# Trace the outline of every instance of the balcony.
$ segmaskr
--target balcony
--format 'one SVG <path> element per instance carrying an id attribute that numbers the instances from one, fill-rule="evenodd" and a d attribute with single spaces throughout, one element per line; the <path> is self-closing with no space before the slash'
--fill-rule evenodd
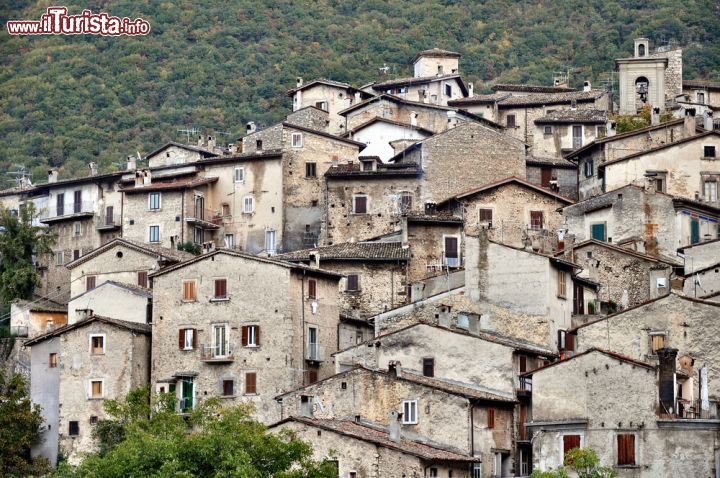
<path id="1" fill-rule="evenodd" d="M 222 216 L 216 211 L 200 207 L 196 205 L 191 205 L 185 209 L 185 220 L 188 224 L 206 229 L 219 229 L 222 222 Z"/>
<path id="2" fill-rule="evenodd" d="M 316 362 L 321 362 L 325 360 L 324 351 L 323 347 L 316 343 L 309 343 L 306 352 L 305 357 L 307 361 Z"/>
<path id="3" fill-rule="evenodd" d="M 668 414 L 662 413 L 660 418 L 678 420 L 718 420 L 718 402 L 712 400 L 708 402 L 708 410 L 702 410 L 702 400 L 689 400 L 677 399 L 677 413 Z"/>
<path id="4" fill-rule="evenodd" d="M 210 363 L 227 363 L 234 362 L 235 358 L 234 355 L 235 347 L 235 343 L 228 342 L 217 344 L 201 344 L 201 360 Z"/>
<path id="5" fill-rule="evenodd" d="M 517 395 L 519 398 L 524 397 L 530 397 L 532 392 L 532 378 L 528 377 L 520 376 L 518 382 Z"/>
<path id="6" fill-rule="evenodd" d="M 13 337 L 28 337 L 29 333 L 29 329 L 28 326 L 11 326 L 10 329 L 10 335 Z"/>
<path id="7" fill-rule="evenodd" d="M 121 221 L 120 214 L 113 214 L 111 215 L 103 215 L 97 218 L 96 223 L 96 229 L 99 231 L 110 231 L 122 228 L 121 227 Z"/>
<path id="8" fill-rule="evenodd" d="M 91 217 L 95 214 L 96 204 L 92 201 L 81 201 L 49 206 L 39 214 L 39 219 L 41 223 L 51 223 L 59 221 Z"/>

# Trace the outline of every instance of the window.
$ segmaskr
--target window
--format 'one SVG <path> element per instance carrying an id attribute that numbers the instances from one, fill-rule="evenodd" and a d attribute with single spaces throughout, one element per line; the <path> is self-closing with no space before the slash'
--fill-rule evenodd
<path id="1" fill-rule="evenodd" d="M 591 238 L 600 241 L 606 241 L 606 224 L 604 223 L 591 224 Z"/>
<path id="2" fill-rule="evenodd" d="M 657 351 L 665 347 L 666 341 L 666 337 L 665 333 L 650 333 L 650 346 L 652 355 L 657 355 Z"/>
<path id="3" fill-rule="evenodd" d="M 226 248 L 230 249 L 234 249 L 235 247 L 235 239 L 233 234 L 226 234 L 224 238 L 224 244 Z"/>
<path id="4" fill-rule="evenodd" d="M 315 178 L 317 177 L 316 164 L 315 162 L 306 162 L 305 165 L 305 174 L 307 178 Z"/>
<path id="5" fill-rule="evenodd" d="M 373 171 L 373 169 L 374 161 L 361 161 L 362 169 L 362 171 Z"/>
<path id="6" fill-rule="evenodd" d="M 434 358 L 423 358 L 423 375 L 427 377 L 434 377 Z"/>
<path id="7" fill-rule="evenodd" d="M 309 279 L 308 284 L 308 298 L 311 299 L 316 299 L 316 293 L 317 285 L 316 280 L 312 279 Z"/>
<path id="8" fill-rule="evenodd" d="M 196 282 L 193 280 L 187 280 L 183 282 L 183 301 L 188 302 L 197 301 L 196 286 Z"/>
<path id="9" fill-rule="evenodd" d="M 326 101 L 319 101 L 314 105 L 319 109 L 320 109 L 324 111 L 328 111 L 328 102 Z"/>
<path id="10" fill-rule="evenodd" d="M 160 207 L 161 201 L 161 193 L 159 192 L 153 192 L 148 195 L 148 209 L 151 210 L 159 210 L 161 206 Z"/>
<path id="11" fill-rule="evenodd" d="M 245 375 L 245 394 L 257 394 L 256 377 L 256 372 L 247 372 Z"/>
<path id="12" fill-rule="evenodd" d="M 449 267 L 459 267 L 460 263 L 459 258 L 458 237 L 452 236 L 444 236 L 444 250 L 443 254 L 444 260 L 445 265 Z"/>
<path id="13" fill-rule="evenodd" d="M 152 243 L 159 243 L 160 241 L 160 230 L 159 225 L 153 225 L 149 226 L 149 242 Z"/>
<path id="14" fill-rule="evenodd" d="M 495 409 L 493 408 L 488 408 L 487 411 L 487 428 L 491 429 L 495 427 Z"/>
<path id="15" fill-rule="evenodd" d="M 718 187 L 718 183 L 714 181 L 705 181 L 703 187 L 703 196 L 706 202 L 717 202 L 718 195 L 717 193 Z"/>
<path id="16" fill-rule="evenodd" d="M 704 155 L 702 155 L 706 158 L 715 158 L 716 156 L 716 150 L 715 146 L 709 146 L 707 145 L 703 147 Z"/>
<path id="17" fill-rule="evenodd" d="M 251 196 L 246 196 L 244 199 L 243 208 L 243 212 L 248 214 L 254 212 L 254 198 Z"/>
<path id="18" fill-rule="evenodd" d="M 142 287 L 147 288 L 148 286 L 148 275 L 147 271 L 139 271 L 138 274 L 138 285 Z"/>
<path id="19" fill-rule="evenodd" d="M 443 74 L 443 65 L 438 65 L 437 68 L 437 73 L 441 75 Z"/>
<path id="20" fill-rule="evenodd" d="M 77 249 L 73 250 L 73 260 L 76 260 L 80 258 L 81 256 L 81 251 L 80 249 Z"/>
<path id="21" fill-rule="evenodd" d="M 506 118 L 506 127 L 511 128 L 517 127 L 516 126 L 516 116 L 513 114 L 508 114 Z"/>
<path id="22" fill-rule="evenodd" d="M 69 421 L 69 426 L 68 435 L 71 436 L 79 436 L 79 422 L 77 421 Z"/>
<path id="23" fill-rule="evenodd" d="M 483 477 L 482 472 L 482 463 L 475 463 L 473 464 L 472 473 L 472 478 L 481 478 Z"/>
<path id="24" fill-rule="evenodd" d="M 353 214 L 367 214 L 367 201 L 368 199 L 366 195 L 353 195 Z"/>
<path id="25" fill-rule="evenodd" d="M 543 229 L 543 223 L 544 225 L 543 216 L 543 211 L 530 211 L 531 227 L 532 230 L 539 230 Z"/>
<path id="26" fill-rule="evenodd" d="M 195 329 L 191 328 L 184 328 L 179 330 L 179 340 L 178 345 L 180 350 L 193 350 L 197 348 L 197 334 Z"/>
<path id="27" fill-rule="evenodd" d="M 260 325 L 247 325 L 241 327 L 241 334 L 242 346 L 247 347 L 258 347 L 260 344 Z"/>
<path id="28" fill-rule="evenodd" d="M 632 466 L 636 464 L 635 459 L 635 436 L 632 434 L 619 434 L 617 437 L 617 465 L 622 466 Z"/>
<path id="29" fill-rule="evenodd" d="M 403 409 L 402 424 L 418 424 L 417 409 L 417 400 L 404 400 L 403 403 Z"/>
<path id="30" fill-rule="evenodd" d="M 256 148 L 259 152 L 260 151 L 263 149 L 263 141 L 258 139 L 257 141 L 256 139 Z"/>
<path id="31" fill-rule="evenodd" d="M 227 279 L 214 279 L 214 299 L 228 299 L 227 290 Z"/>
<path id="32" fill-rule="evenodd" d="M 57 366 L 57 353 L 50 353 L 49 356 L 49 368 L 56 368 Z"/>
<path id="33" fill-rule="evenodd" d="M 291 143 L 292 147 L 297 148 L 301 148 L 303 145 L 303 137 L 302 133 L 294 132 L 291 135 Z"/>
<path id="34" fill-rule="evenodd" d="M 269 254 L 274 254 L 276 250 L 276 231 L 273 229 L 267 229 L 265 232 L 265 249 Z"/>
<path id="35" fill-rule="evenodd" d="M 405 193 L 401 193 L 400 200 L 400 204 L 401 212 L 409 212 L 412 208 L 412 201 L 413 197 L 411 193 L 407 192 L 403 192 Z"/>
<path id="36" fill-rule="evenodd" d="M 105 352 L 104 345 L 104 341 L 105 335 L 90 335 L 90 349 L 91 354 L 95 355 L 104 354 Z"/>
<path id="37" fill-rule="evenodd" d="M 61 252 L 56 252 L 55 256 L 55 260 L 56 266 L 60 266 L 64 264 L 64 252 L 60 251 Z"/>
<path id="38" fill-rule="evenodd" d="M 305 395 L 301 395 L 301 416 L 309 417 L 313 417 L 312 397 Z"/>
<path id="39" fill-rule="evenodd" d="M 469 329 L 469 319 L 468 315 L 464 314 L 458 314 L 457 319 L 457 327 L 465 329 Z"/>
<path id="40" fill-rule="evenodd" d="M 194 228 L 193 229 L 193 240 L 194 244 L 200 245 L 203 244 L 204 240 L 204 230 L 200 227 L 196 227 Z"/>
<path id="41" fill-rule="evenodd" d="M 557 296 L 561 298 L 566 298 L 566 273 L 563 271 L 557 271 Z"/>
<path id="42" fill-rule="evenodd" d="M 701 104 L 705 104 L 705 96 L 704 92 L 697 92 L 697 103 Z"/>
<path id="43" fill-rule="evenodd" d="M 452 86 L 449 84 L 445 84 L 444 87 L 445 96 L 451 97 L 452 95 Z"/>
<path id="44" fill-rule="evenodd" d="M 226 379 L 222 381 L 222 392 L 223 396 L 233 396 L 234 394 L 234 380 L 230 379 Z"/>
<path id="45" fill-rule="evenodd" d="M 438 477 L 438 469 L 436 468 L 430 468 L 429 473 L 429 477 L 434 478 Z"/>
<path id="46" fill-rule="evenodd" d="M 346 290 L 349 291 L 356 291 L 360 290 L 359 287 L 359 275 L 357 274 L 348 274 L 347 277 L 347 285 Z"/>
<path id="47" fill-rule="evenodd" d="M 230 216 L 231 214 L 230 205 L 227 203 L 223 203 L 221 206 L 221 215 L 224 217 Z"/>
<path id="48" fill-rule="evenodd" d="M 594 160 L 590 159 L 585 161 L 584 161 L 583 165 L 584 169 L 584 173 L 585 177 L 592 177 L 594 174 Z"/>
<path id="49" fill-rule="evenodd" d="M 86 276 L 86 291 L 93 290 L 96 286 L 96 276 Z"/>
<path id="50" fill-rule="evenodd" d="M 245 178 L 245 174 L 244 168 L 240 167 L 234 169 L 234 182 L 237 183 L 243 183 Z"/>
<path id="51" fill-rule="evenodd" d="M 562 435 L 563 447 L 563 457 L 569 451 L 573 449 L 581 447 L 581 435 Z"/>
<path id="52" fill-rule="evenodd" d="M 481 208 L 478 210 L 479 214 L 479 222 L 482 224 L 486 224 L 489 226 L 487 227 L 492 227 L 493 214 L 493 210 L 489 208 Z"/>
<path id="53" fill-rule="evenodd" d="M 75 222 L 73 225 L 73 232 L 74 236 L 81 236 L 82 234 L 82 226 L 80 222 Z"/>
<path id="54" fill-rule="evenodd" d="M 80 190 L 76 190 L 78 191 L 74 191 L 73 213 L 80 213 L 82 208 L 82 191 Z"/>
<path id="55" fill-rule="evenodd" d="M 552 131 L 552 126 L 549 125 L 545 125 L 544 128 L 544 134 L 548 135 L 552 134 L 553 130 Z"/>
<path id="56" fill-rule="evenodd" d="M 90 392 L 89 397 L 93 399 L 103 398 L 103 380 L 90 380 Z"/>
<path id="57" fill-rule="evenodd" d="M 64 199 L 64 193 L 58 193 L 56 197 L 56 215 L 59 216 L 63 216 L 64 214 L 64 206 L 65 208 Z"/>

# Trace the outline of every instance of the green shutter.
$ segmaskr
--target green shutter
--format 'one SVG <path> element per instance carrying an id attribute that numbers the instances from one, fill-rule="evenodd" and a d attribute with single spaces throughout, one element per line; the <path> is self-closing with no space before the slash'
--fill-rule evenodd
<path id="1" fill-rule="evenodd" d="M 692 220 L 691 218 L 691 244 L 696 244 L 700 242 L 700 238 L 699 223 L 698 219 L 693 218 Z"/>
<path id="2" fill-rule="evenodd" d="M 592 239 L 594 239 L 600 241 L 604 241 L 606 240 L 605 231 L 605 225 L 606 224 L 603 223 L 599 224 L 593 224 L 591 227 L 591 233 Z"/>

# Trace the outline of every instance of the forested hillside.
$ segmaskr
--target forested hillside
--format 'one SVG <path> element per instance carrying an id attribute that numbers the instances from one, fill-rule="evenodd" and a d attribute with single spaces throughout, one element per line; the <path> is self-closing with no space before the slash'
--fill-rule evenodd
<path id="1" fill-rule="evenodd" d="M 176 0 L 92 0 L 69 6 L 72 14 L 84 8 L 150 21 L 153 30 L 148 37 L 11 37 L 4 31 L 5 20 L 37 20 L 47 6 L 64 2 L 12 0 L 0 4 L 3 31 L 0 35 L 0 169 L 3 173 L 22 163 L 32 172 L 34 181 L 44 181 L 47 165 L 61 166 L 61 178 L 85 173 L 87 161 L 98 161 L 102 170 L 109 171 L 135 150 L 145 153 L 167 140 L 181 140 L 176 130 L 187 126 L 232 134 L 218 137 L 223 142 L 234 140 L 247 120 L 266 125 L 281 118 L 291 106 L 285 91 L 293 86 L 296 75 L 309 79 L 319 76 L 360 84 L 377 78 L 382 64 L 388 64 L 392 76 L 411 75 L 411 57 L 420 50 L 436 46 L 462 52 L 461 72 L 481 90 L 490 81 L 550 84 L 554 71 L 583 68 L 573 73 L 572 82 L 598 81 L 612 69 L 612 59 L 630 55 L 633 37 L 649 36 L 655 45 L 674 39 L 684 46 L 684 78 L 714 78 L 720 74 L 720 3 L 716 0 L 535 0 L 531 1 L 377 0 L 303 0 Z M 4 173 L 0 187 L 10 185 Z"/>

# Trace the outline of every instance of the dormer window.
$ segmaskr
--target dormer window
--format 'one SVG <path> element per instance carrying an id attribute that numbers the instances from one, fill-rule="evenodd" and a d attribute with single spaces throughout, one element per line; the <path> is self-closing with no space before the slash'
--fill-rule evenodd
<path id="1" fill-rule="evenodd" d="M 365 160 L 367 161 L 361 161 L 362 167 L 362 171 L 373 171 L 374 169 L 374 161 L 370 160 Z"/>

